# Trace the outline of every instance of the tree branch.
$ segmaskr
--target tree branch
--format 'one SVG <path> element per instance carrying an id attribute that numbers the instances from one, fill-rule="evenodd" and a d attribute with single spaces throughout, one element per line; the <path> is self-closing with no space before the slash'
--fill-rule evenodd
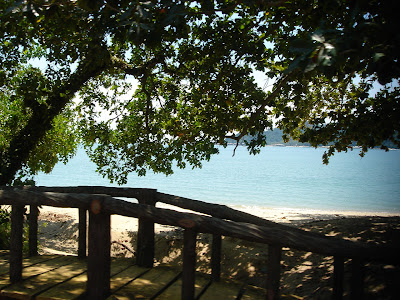
<path id="1" fill-rule="evenodd" d="M 131 75 L 135 77 L 139 77 L 143 76 L 147 73 L 149 69 L 153 69 L 158 63 L 164 63 L 164 57 L 165 56 L 161 55 L 153 58 L 146 62 L 142 65 L 137 67 L 135 67 L 128 63 L 124 60 L 114 56 L 112 57 L 111 58 L 111 63 L 112 67 L 116 68 L 124 72 L 128 75 Z"/>
<path id="2" fill-rule="evenodd" d="M 97 76 L 110 66 L 110 58 L 107 49 L 97 44 L 87 55 L 80 64 L 77 69 L 63 85 L 54 87 L 47 97 L 46 106 L 42 105 L 36 107 L 33 111 L 32 115 L 23 128 L 15 134 L 6 152 L 0 153 L 0 160 L 1 164 L 0 169 L 0 185 L 6 185 L 11 184 L 14 179 L 15 175 L 29 159 L 30 152 L 35 148 L 45 135 L 52 127 L 53 119 L 60 114 L 67 104 L 74 96 L 77 91 L 89 80 Z"/>
<path id="3" fill-rule="evenodd" d="M 132 253 L 134 255 L 135 255 L 135 251 L 134 251 L 124 244 L 118 241 L 112 241 L 111 244 L 117 244 L 121 246 L 125 249 Z"/>
<path id="4" fill-rule="evenodd" d="M 262 112 L 271 100 L 276 97 L 279 92 L 284 84 L 286 84 L 292 75 L 294 71 L 293 72 L 281 78 L 278 82 L 273 92 L 268 95 L 262 102 L 258 109 L 257 109 L 255 113 L 251 114 L 250 118 L 245 127 L 238 136 L 233 134 L 225 137 L 226 138 L 232 139 L 236 141 L 237 142 L 235 151 L 237 147 L 241 138 L 242 138 L 248 133 L 248 129 L 254 124 L 261 114 Z"/>
<path id="5" fill-rule="evenodd" d="M 194 15 L 213 15 L 218 12 L 226 14 L 226 13 L 230 13 L 234 11 L 239 4 L 239 0 L 238 3 L 236 3 L 227 7 L 219 9 L 214 9 L 214 8 L 207 10 L 201 10 L 196 12 L 192 12 L 189 14 Z M 269 1 L 261 0 L 259 1 L 255 1 L 255 4 L 257 4 L 260 6 L 267 7 L 277 7 L 282 6 L 285 2 L 286 4 L 287 0 L 273 1 Z"/>

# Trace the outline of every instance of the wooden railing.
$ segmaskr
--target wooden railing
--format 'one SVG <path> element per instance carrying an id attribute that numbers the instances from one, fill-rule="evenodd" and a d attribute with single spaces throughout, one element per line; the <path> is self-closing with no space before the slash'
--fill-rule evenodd
<path id="1" fill-rule="evenodd" d="M 22 238 L 24 205 L 30 205 L 29 226 L 29 255 L 37 255 L 37 230 L 38 206 L 43 205 L 57 207 L 71 207 L 79 209 L 79 237 L 78 256 L 88 258 L 87 287 L 87 294 L 89 298 L 101 299 L 107 296 L 110 290 L 110 215 L 115 214 L 139 219 L 136 253 L 136 262 L 139 266 L 152 267 L 154 259 L 154 223 L 180 227 L 184 229 L 182 284 L 182 299 L 194 299 L 196 253 L 195 251 L 197 233 L 208 233 L 213 234 L 211 256 L 211 280 L 218 281 L 220 277 L 221 247 L 221 235 L 267 244 L 269 247 L 267 263 L 267 299 L 278 299 L 280 286 L 280 266 L 282 247 L 289 247 L 294 249 L 308 251 L 334 257 L 334 274 L 333 299 L 343 299 L 344 265 L 345 259 L 352 259 L 351 299 L 362 299 L 363 287 L 363 264 L 368 261 L 378 261 L 399 264 L 399 249 L 366 245 L 361 243 L 326 236 L 275 223 L 228 207 L 161 193 L 153 189 L 119 188 L 90 186 L 92 187 L 22 187 L 16 188 L 4 187 L 0 189 L 0 205 L 12 205 L 10 261 L 10 281 L 15 282 L 22 280 Z M 157 202 L 164 203 L 191 210 L 198 213 L 187 213 L 154 207 Z M 138 204 L 114 198 L 112 197 L 134 198 L 138 200 Z M 87 219 L 87 210 L 89 214 L 88 245 L 86 245 Z"/>

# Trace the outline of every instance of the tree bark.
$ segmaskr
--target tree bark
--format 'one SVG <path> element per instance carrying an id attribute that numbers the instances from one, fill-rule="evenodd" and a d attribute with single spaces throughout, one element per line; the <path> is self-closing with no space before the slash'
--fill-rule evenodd
<path id="1" fill-rule="evenodd" d="M 14 179 L 17 173 L 29 159 L 30 153 L 34 150 L 45 135 L 52 127 L 52 123 L 55 117 L 60 114 L 67 104 L 74 96 L 77 91 L 89 80 L 97 76 L 109 66 L 111 60 L 107 50 L 101 47 L 95 47 L 96 51 L 91 51 L 87 56 L 87 60 L 83 61 L 77 69 L 63 85 L 55 87 L 49 94 L 45 104 L 35 106 L 32 115 L 24 127 L 18 132 L 15 135 L 6 151 L 0 154 L 0 185 L 10 185 Z"/>

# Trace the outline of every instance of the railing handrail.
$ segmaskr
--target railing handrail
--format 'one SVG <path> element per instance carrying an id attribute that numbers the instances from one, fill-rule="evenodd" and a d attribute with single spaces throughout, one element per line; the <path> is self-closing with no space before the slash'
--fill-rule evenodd
<path id="1" fill-rule="evenodd" d="M 233 209 L 224 205 L 205 202 L 203 201 L 190 199 L 184 197 L 157 192 L 155 201 L 167 204 L 209 215 L 219 218 L 234 221 L 251 223 L 263 226 L 281 226 L 281 225 L 253 215 Z M 143 191 L 150 190 L 154 191 L 153 189 L 143 188 L 106 187 L 104 186 L 80 186 L 64 187 L 24 186 L 17 189 L 48 192 L 72 193 L 95 194 L 106 194 L 115 197 L 135 198 L 140 197 Z"/>
<path id="2" fill-rule="evenodd" d="M 130 202 L 114 198 L 109 195 L 97 194 L 97 192 L 112 192 L 120 197 L 127 197 L 128 193 L 137 197 L 141 196 L 141 192 L 148 189 L 123 189 L 117 193 L 117 188 L 95 187 L 92 191 L 96 194 L 68 193 L 63 191 L 81 191 L 83 187 L 71 188 L 60 188 L 28 187 L 24 188 L 4 189 L 0 191 L 0 204 L 10 205 L 14 204 L 27 205 L 42 205 L 58 207 L 74 207 L 88 210 L 95 205 L 106 213 L 138 218 L 145 218 L 159 224 L 177 226 L 187 229 L 192 229 L 198 232 L 210 233 L 239 238 L 245 240 L 280 246 L 332 256 L 337 256 L 351 258 L 357 258 L 395 263 L 399 261 L 398 254 L 400 249 L 383 246 L 373 246 L 363 243 L 326 236 L 322 234 L 306 231 L 286 225 L 274 223 L 254 216 L 258 224 L 247 222 L 229 221 L 227 216 L 223 217 L 207 216 L 155 207 Z M 164 199 L 175 196 L 158 193 L 157 199 Z M 233 211 L 238 212 L 241 218 L 245 218 L 247 214 L 239 212 L 229 208 Z M 49 189 L 57 190 L 60 192 L 42 192 Z M 215 204 L 210 205 L 215 208 Z M 196 200 L 190 200 L 200 202 Z"/>

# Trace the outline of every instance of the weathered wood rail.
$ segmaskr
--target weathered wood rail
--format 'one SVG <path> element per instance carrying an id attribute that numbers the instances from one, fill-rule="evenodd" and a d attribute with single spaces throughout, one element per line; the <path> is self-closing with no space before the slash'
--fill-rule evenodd
<path id="1" fill-rule="evenodd" d="M 399 249 L 366 245 L 361 243 L 326 236 L 271 222 L 264 219 L 223 206 L 161 193 L 153 189 L 119 188 L 90 186 L 92 187 L 23 187 L 17 188 L 3 187 L 0 191 L 0 205 L 12 205 L 12 221 L 10 256 L 10 270 L 9 274 L 11 282 L 18 282 L 22 280 L 22 237 L 24 205 L 30 205 L 29 228 L 29 255 L 37 255 L 37 228 L 38 206 L 43 205 L 58 207 L 71 207 L 79 209 L 79 236 L 78 257 L 87 257 L 87 297 L 91 299 L 102 299 L 108 297 L 110 290 L 110 215 L 115 214 L 139 219 L 136 253 L 136 264 L 141 267 L 152 268 L 154 257 L 154 223 L 180 227 L 184 229 L 184 235 L 182 281 L 182 299 L 194 299 L 195 291 L 196 237 L 198 233 L 208 233 L 213 234 L 211 260 L 211 280 L 220 281 L 221 235 L 267 244 L 269 248 L 267 262 L 267 299 L 278 299 L 280 286 L 280 266 L 282 247 L 289 247 L 294 249 L 308 251 L 334 257 L 334 274 L 333 299 L 343 299 L 344 265 L 345 259 L 352 259 L 351 299 L 362 299 L 363 289 L 363 264 L 369 261 L 376 261 L 399 264 Z M 191 210 L 197 213 L 186 213 L 154 207 L 158 201 L 164 203 Z M 138 204 L 115 198 L 113 197 L 134 198 L 138 200 Z M 87 211 L 89 216 L 88 245 L 86 245 L 87 219 Z"/>

